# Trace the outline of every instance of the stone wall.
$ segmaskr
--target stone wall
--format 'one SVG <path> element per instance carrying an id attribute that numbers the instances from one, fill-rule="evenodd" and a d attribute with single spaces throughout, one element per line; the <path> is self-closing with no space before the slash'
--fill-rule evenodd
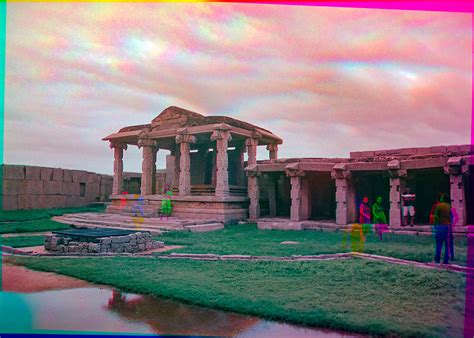
<path id="1" fill-rule="evenodd" d="M 2 165 L 3 175 L 3 187 L 2 192 L 3 206 L 3 210 L 30 209 L 77 207 L 84 206 L 90 203 L 107 200 L 112 191 L 112 176 L 77 170 L 18 165 Z"/>
<path id="2" fill-rule="evenodd" d="M 61 253 L 87 254 L 92 253 L 134 253 L 164 247 L 164 243 L 160 241 L 155 241 L 151 239 L 151 233 L 138 232 L 136 233 L 124 236 L 103 237 L 97 239 L 97 242 L 76 241 L 71 238 L 54 235 L 45 235 L 45 249 L 49 251 Z"/>

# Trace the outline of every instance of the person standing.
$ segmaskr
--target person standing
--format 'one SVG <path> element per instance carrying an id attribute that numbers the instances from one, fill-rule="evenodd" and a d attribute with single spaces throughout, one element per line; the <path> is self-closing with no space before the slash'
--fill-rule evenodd
<path id="1" fill-rule="evenodd" d="M 378 196 L 376 199 L 376 202 L 372 205 L 372 209 L 373 221 L 375 229 L 376 235 L 378 232 L 379 239 L 382 240 L 382 236 L 383 232 L 387 231 L 388 229 L 386 216 L 382 206 L 382 197 Z"/>
<path id="2" fill-rule="evenodd" d="M 367 196 L 365 196 L 362 201 L 362 202 L 359 207 L 359 223 L 362 224 L 370 224 L 371 222 L 371 218 L 369 204 L 368 206 L 369 201 Z"/>
<path id="3" fill-rule="evenodd" d="M 411 220 L 410 224 L 413 228 L 414 224 L 415 208 L 415 203 L 416 195 L 411 193 L 411 189 L 408 187 L 404 193 L 402 194 L 403 214 L 403 226 L 405 226 L 409 224 L 408 220 L 410 216 Z"/>
<path id="4" fill-rule="evenodd" d="M 444 255 L 443 264 L 449 264 L 449 251 L 448 238 L 449 228 L 451 224 L 451 207 L 449 203 L 448 204 L 449 198 L 445 195 L 441 195 L 440 202 L 435 209 L 434 216 L 435 238 L 436 242 L 435 257 L 435 263 L 440 263 L 441 253 L 443 246 L 445 246 L 445 250 Z"/>

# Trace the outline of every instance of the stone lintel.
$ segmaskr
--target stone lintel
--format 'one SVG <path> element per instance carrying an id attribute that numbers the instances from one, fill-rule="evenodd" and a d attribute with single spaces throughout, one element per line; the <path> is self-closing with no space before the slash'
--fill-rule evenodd
<path id="1" fill-rule="evenodd" d="M 440 168 L 444 167 L 445 166 L 447 161 L 446 157 L 435 157 L 433 158 L 418 159 L 404 160 L 400 161 L 401 165 L 401 169 L 410 170 L 417 169 Z"/>
<path id="2" fill-rule="evenodd" d="M 285 166 L 285 172 L 288 177 L 300 177 L 305 175 L 305 172 L 299 167 L 299 163 L 292 163 Z"/>
<path id="3" fill-rule="evenodd" d="M 400 169 L 400 161 L 398 160 L 392 160 L 388 162 L 387 166 L 389 170 L 396 170 Z"/>
<path id="4" fill-rule="evenodd" d="M 122 143 L 118 142 L 109 141 L 109 147 L 112 149 L 116 149 L 127 150 L 128 147 L 126 143 Z"/>

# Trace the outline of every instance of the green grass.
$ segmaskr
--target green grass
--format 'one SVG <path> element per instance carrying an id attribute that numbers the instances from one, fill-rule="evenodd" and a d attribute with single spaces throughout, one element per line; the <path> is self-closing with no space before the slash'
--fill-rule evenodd
<path id="1" fill-rule="evenodd" d="M 395 334 L 400 336 L 437 337 L 462 336 L 465 275 L 445 271 L 431 270 L 356 259 L 310 262 L 255 262 L 168 260 L 153 258 L 132 258 L 128 257 L 98 258 L 54 259 L 18 257 L 13 261 L 36 270 L 56 272 L 101 284 L 111 285 L 124 291 L 172 298 L 198 305 L 249 314 L 271 319 L 377 335 Z"/>
<path id="2" fill-rule="evenodd" d="M 17 233 L 38 232 L 60 230 L 71 228 L 69 225 L 58 222 L 48 219 L 44 219 L 42 220 L 22 222 L 4 223 L 0 223 L 0 234 L 11 233 Z"/>
<path id="3" fill-rule="evenodd" d="M 23 210 L 0 210 L 0 222 L 17 222 L 37 220 L 49 219 L 54 216 L 59 216 L 68 213 L 91 212 L 99 212 L 104 211 L 105 207 L 101 205 L 96 205 L 92 206 L 89 206 L 74 208 L 43 209 Z"/>
<path id="4" fill-rule="evenodd" d="M 258 230 L 255 224 L 227 226 L 225 229 L 213 232 L 201 233 L 182 232 L 176 231 L 166 233 L 156 238 L 168 245 L 182 245 L 186 247 L 172 251 L 184 253 L 206 253 L 283 256 L 296 255 L 309 255 L 347 252 L 351 251 L 349 238 L 347 248 L 343 248 L 343 232 L 309 231 Z M 364 249 L 364 253 L 381 255 L 423 262 L 432 262 L 434 258 L 434 239 L 430 236 L 384 234 L 384 241 L 380 241 L 372 234 L 368 234 Z M 455 244 L 456 264 L 466 264 L 467 244 L 466 238 L 455 238 Z M 284 241 L 296 241 L 300 244 L 288 245 L 279 244 Z"/>
<path id="5" fill-rule="evenodd" d="M 37 246 L 44 245 L 44 236 L 38 235 L 40 236 L 20 236 L 8 237 L 4 237 L 0 239 L 0 244 L 12 247 L 24 247 Z"/>

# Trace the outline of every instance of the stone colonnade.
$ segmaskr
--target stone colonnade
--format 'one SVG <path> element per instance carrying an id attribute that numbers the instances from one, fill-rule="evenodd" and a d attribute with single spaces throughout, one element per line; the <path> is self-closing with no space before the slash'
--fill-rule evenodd
<path id="1" fill-rule="evenodd" d="M 171 154 L 175 156 L 174 172 L 172 186 L 179 191 L 179 196 L 191 196 L 191 159 L 190 152 L 192 144 L 197 142 L 196 136 L 188 133 L 186 128 L 177 129 L 175 141 L 178 146 L 171 150 Z M 215 184 L 215 197 L 226 197 L 230 195 L 228 146 L 232 139 L 230 126 L 223 125 L 214 129 L 209 140 L 215 142 L 215 152 L 214 161 L 215 169 L 212 180 Z M 157 141 L 149 137 L 147 130 L 139 134 L 137 145 L 142 151 L 141 195 L 150 195 L 155 194 L 154 185 L 156 170 L 156 160 L 158 149 Z M 236 146 L 242 168 L 237 174 L 236 181 L 240 184 L 244 184 L 245 180 L 243 168 L 244 162 L 244 151 L 248 152 L 248 166 L 256 165 L 257 146 L 261 135 L 254 131 L 251 137 L 247 138 L 244 144 Z M 111 142 L 110 146 L 114 151 L 114 162 L 113 195 L 118 195 L 122 193 L 123 170 L 123 151 L 127 149 L 127 144 L 118 142 Z M 253 201 L 258 200 L 258 186 L 256 177 L 249 175 L 248 180 L 248 188 L 249 196 L 253 194 L 257 197 L 251 198 L 251 215 L 259 215 L 258 206 Z M 271 159 L 277 159 L 278 144 L 272 144 L 267 147 Z"/>
<path id="2" fill-rule="evenodd" d="M 358 214 L 355 198 L 356 193 L 351 173 L 346 163 L 338 163 L 332 168 L 331 175 L 335 182 L 336 190 L 335 198 L 336 202 L 336 223 L 342 225 L 348 224 L 358 220 L 356 218 Z M 309 214 L 308 187 L 307 182 L 304 178 L 306 172 L 299 170 L 296 163 L 285 166 L 286 176 L 290 177 L 291 188 L 290 195 L 291 199 L 290 216 L 291 221 L 301 221 L 309 218 Z M 444 172 L 449 175 L 451 204 L 456 209 L 459 219 L 456 225 L 461 226 L 466 225 L 466 212 L 465 189 L 462 175 L 468 171 L 468 167 L 464 165 L 461 157 L 453 157 L 448 159 L 447 164 L 444 168 Z M 392 159 L 387 165 L 390 189 L 390 208 L 389 213 L 391 226 L 401 226 L 402 212 L 401 193 L 405 190 L 407 175 L 407 170 L 401 169 L 400 161 Z M 260 211 L 259 200 L 260 196 L 258 182 L 261 172 L 249 165 L 250 169 L 247 173 L 249 179 L 248 194 L 250 201 L 249 213 L 250 219 L 256 219 L 260 217 Z M 274 185 L 270 179 L 269 190 L 269 217 L 275 217 L 275 198 Z"/>

